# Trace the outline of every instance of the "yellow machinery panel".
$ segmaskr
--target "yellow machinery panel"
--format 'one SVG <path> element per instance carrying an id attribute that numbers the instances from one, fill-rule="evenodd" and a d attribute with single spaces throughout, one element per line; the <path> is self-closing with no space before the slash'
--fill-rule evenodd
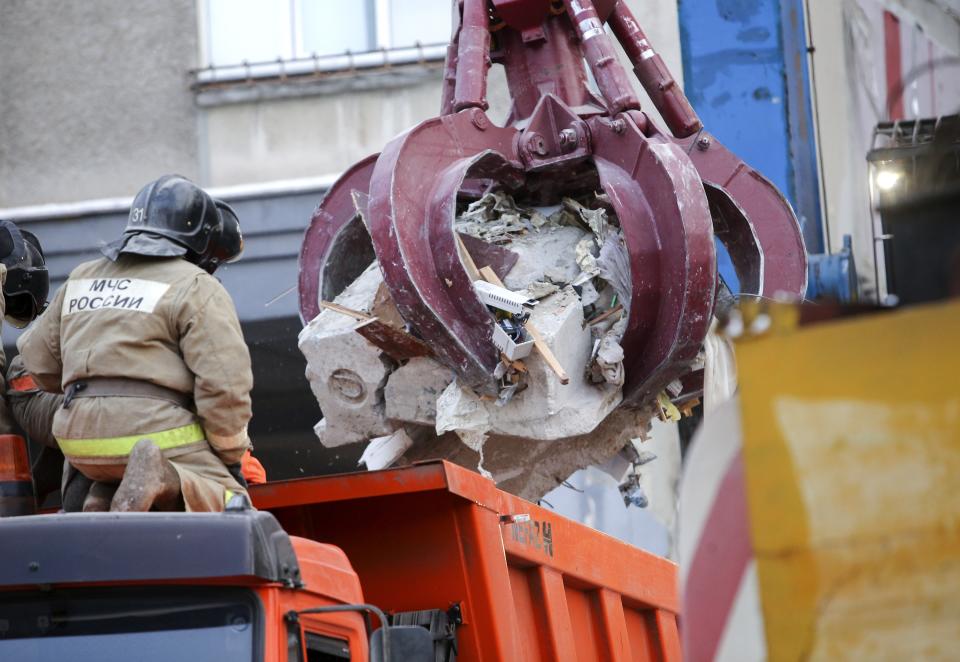
<path id="1" fill-rule="evenodd" d="M 960 320 L 960 301 L 798 327 L 794 324 L 796 309 L 778 306 L 769 311 L 773 319 L 772 331 L 763 337 L 743 339 L 736 348 L 740 381 L 744 453 L 751 535 L 756 556 L 769 660 L 957 659 L 960 655 Z"/>

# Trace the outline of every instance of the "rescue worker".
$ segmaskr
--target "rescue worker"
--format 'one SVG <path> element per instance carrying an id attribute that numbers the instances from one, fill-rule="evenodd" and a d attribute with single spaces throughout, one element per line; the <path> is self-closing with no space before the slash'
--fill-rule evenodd
<path id="1" fill-rule="evenodd" d="M 0 316 L 16 327 L 21 328 L 27 325 L 44 310 L 49 289 L 49 278 L 41 245 L 35 235 L 19 228 L 12 221 L 0 220 L 0 279 L 3 295 L 0 299 Z M 15 434 L 15 422 L 9 411 L 5 398 L 0 398 L 0 434 Z M 0 344 L 0 396 L 6 390 L 2 374 L 7 360 Z"/>
<path id="2" fill-rule="evenodd" d="M 23 328 L 39 315 L 45 307 L 49 288 L 49 278 L 42 249 L 36 236 L 10 221 L 0 220 L 0 279 L 3 295 L 0 299 L 0 315 L 15 327 Z M 14 421 L 9 412 L 5 399 L 0 397 L 0 434 L 14 434 Z M 6 362 L 4 351 L 0 344 L 0 396 L 6 387 L 2 378 Z"/>
<path id="3" fill-rule="evenodd" d="M 44 310 L 49 289 L 49 278 L 41 245 L 36 236 L 9 221 L 0 220 L 0 279 L 3 295 L 0 299 L 0 315 L 14 326 L 20 328 L 24 327 Z M 4 393 L 7 387 L 2 377 L 3 367 L 6 362 L 3 348 L 0 344 L 0 435 L 18 434 L 15 415 L 8 406 Z M 35 468 L 42 469 L 50 464 L 37 461 Z M 58 476 L 51 476 L 54 482 Z"/>
<path id="4" fill-rule="evenodd" d="M 17 328 L 24 328 L 44 310 L 49 289 L 49 278 L 42 249 L 36 236 L 10 221 L 0 220 L 0 280 L 4 297 L 0 301 L 0 316 Z M 0 434 L 14 433 L 15 422 L 9 411 L 5 399 L 0 398 Z M 0 395 L 5 389 L 2 373 L 6 363 L 5 352 L 0 344 Z"/>
<path id="5" fill-rule="evenodd" d="M 212 275 L 220 264 L 238 259 L 243 249 L 238 219 L 232 209 L 181 176 L 168 175 L 146 185 L 135 197 L 122 237 L 102 248 L 103 258 L 79 265 L 54 297 L 50 309 L 17 342 L 25 365 L 41 390 L 64 393 L 63 404 L 53 418 L 53 433 L 69 462 L 93 482 L 82 508 L 86 511 L 106 510 L 141 511 L 150 509 L 204 511 L 222 510 L 232 495 L 246 494 L 238 465 L 250 445 L 246 429 L 251 416 L 252 377 L 249 354 L 232 301 L 223 286 Z"/>

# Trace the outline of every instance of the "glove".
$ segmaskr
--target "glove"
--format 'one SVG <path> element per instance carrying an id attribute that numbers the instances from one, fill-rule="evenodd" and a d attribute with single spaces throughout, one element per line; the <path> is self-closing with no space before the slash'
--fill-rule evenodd
<path id="1" fill-rule="evenodd" d="M 241 461 L 242 472 L 247 481 L 248 486 L 260 484 L 267 482 L 267 478 L 265 470 L 263 466 L 252 454 L 248 448 Z"/>
<path id="2" fill-rule="evenodd" d="M 242 464 L 238 462 L 226 466 L 229 472 L 244 489 L 248 489 L 248 484 L 242 472 Z"/>

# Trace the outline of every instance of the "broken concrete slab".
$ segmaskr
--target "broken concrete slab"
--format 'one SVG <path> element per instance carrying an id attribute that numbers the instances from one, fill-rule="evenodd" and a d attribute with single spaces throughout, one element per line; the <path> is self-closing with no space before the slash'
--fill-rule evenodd
<path id="1" fill-rule="evenodd" d="M 454 372 L 430 358 L 414 358 L 393 372 L 388 379 L 384 392 L 384 398 L 387 418 L 397 421 L 434 427 L 436 420 L 437 398 L 454 379 Z"/>
<path id="2" fill-rule="evenodd" d="M 616 278 L 619 233 L 609 212 L 568 202 L 555 213 L 524 208 L 500 194 L 486 197 L 458 220 L 456 229 L 471 236 L 461 240 L 463 254 L 483 280 L 503 285 L 516 294 L 529 288 L 538 301 L 506 314 L 490 309 L 490 325 L 521 325 L 537 341 L 537 351 L 517 361 L 502 361 L 492 377 L 498 380 L 501 398 L 482 396 L 454 381 L 455 371 L 430 356 L 397 355 L 394 360 L 356 334 L 356 320 L 331 318 L 335 313 L 321 313 L 301 335 L 301 347 L 308 358 L 308 376 L 326 417 L 317 428 L 322 443 L 329 446 L 346 442 L 377 440 L 368 449 L 371 455 L 410 444 L 400 462 L 440 457 L 491 474 L 502 488 L 534 500 L 578 469 L 606 461 L 647 430 L 653 410 L 621 410 L 623 374 L 621 340 L 625 312 L 616 299 L 628 299 L 629 292 L 619 293 L 603 273 Z M 334 302 L 377 317 L 397 333 L 411 333 L 393 303 L 376 263 L 341 293 Z M 507 264 L 517 258 L 509 273 L 484 276 L 488 262 Z M 596 367 L 595 384 L 588 377 Z M 596 322 L 585 324 L 585 313 Z M 555 357 L 553 365 L 544 356 Z"/>
<path id="3" fill-rule="evenodd" d="M 306 375 L 324 414 L 324 424 L 317 431 L 324 445 L 330 447 L 361 441 L 393 433 L 395 426 L 386 418 L 383 400 L 383 388 L 394 365 L 380 350 L 356 332 L 357 320 L 332 310 L 324 310 L 300 332 L 299 346 L 307 361 Z M 373 306 L 377 289 L 382 279 L 375 263 L 363 272 L 334 302 L 351 309 L 368 313 Z"/>

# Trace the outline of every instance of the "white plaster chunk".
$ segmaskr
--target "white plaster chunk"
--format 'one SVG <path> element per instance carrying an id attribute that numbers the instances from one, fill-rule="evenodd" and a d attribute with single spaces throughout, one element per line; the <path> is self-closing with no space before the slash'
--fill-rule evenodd
<path id="1" fill-rule="evenodd" d="M 332 448 L 366 441 L 370 437 L 365 431 L 351 427 L 344 427 L 340 422 L 335 419 L 329 419 L 325 417 L 314 426 L 314 430 L 321 444 L 325 447 Z"/>
<path id="2" fill-rule="evenodd" d="M 599 346 L 595 360 L 591 367 L 592 377 L 595 381 L 604 381 L 615 386 L 623 386 L 625 375 L 623 363 L 624 357 L 624 350 L 618 342 L 618 335 L 614 330 L 605 334 L 600 341 Z"/>
<path id="3" fill-rule="evenodd" d="M 489 479 L 494 476 L 483 466 L 484 458 L 483 448 L 488 437 L 487 432 L 490 426 L 489 412 L 483 401 L 471 390 L 461 386 L 455 379 L 443 392 L 437 400 L 436 432 L 439 437 L 452 430 L 466 447 L 478 454 L 476 470 Z"/>
<path id="4" fill-rule="evenodd" d="M 358 464 L 365 466 L 368 470 L 373 471 L 390 467 L 413 445 L 413 441 L 402 427 L 392 434 L 372 439 L 359 459 Z"/>
<path id="5" fill-rule="evenodd" d="M 597 262 L 594 252 L 598 250 L 595 241 L 593 237 L 585 237 L 577 243 L 575 250 L 576 262 L 583 272 L 591 277 L 598 275 L 600 271 Z"/>
<path id="6" fill-rule="evenodd" d="M 494 478 L 493 474 L 484 467 L 484 456 L 483 447 L 489 436 L 485 433 L 480 431 L 470 430 L 458 430 L 456 434 L 465 445 L 479 455 L 479 459 L 476 466 L 478 473 L 488 478 Z"/>
<path id="7" fill-rule="evenodd" d="M 528 285 L 524 291 L 527 297 L 531 299 L 541 299 L 556 292 L 560 289 L 558 285 L 548 281 L 535 281 Z"/>

